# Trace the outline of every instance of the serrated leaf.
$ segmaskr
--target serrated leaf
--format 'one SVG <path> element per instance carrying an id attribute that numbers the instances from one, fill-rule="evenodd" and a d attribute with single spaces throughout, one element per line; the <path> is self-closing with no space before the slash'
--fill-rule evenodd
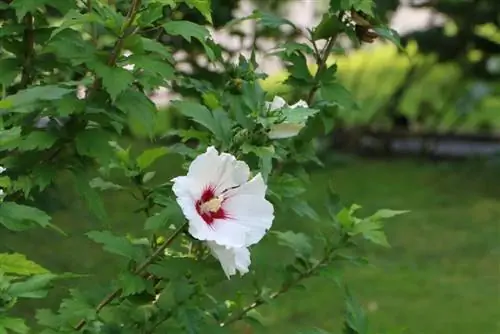
<path id="1" fill-rule="evenodd" d="M 13 0 L 10 4 L 11 7 L 15 9 L 16 15 L 19 21 L 28 13 L 32 13 L 36 12 L 38 8 L 43 6 L 50 0 Z"/>
<path id="2" fill-rule="evenodd" d="M 219 133 L 218 126 L 210 110 L 204 106 L 198 103 L 187 101 L 176 101 L 172 103 L 172 106 L 180 111 L 180 113 L 198 123 L 202 125 L 220 138 L 221 134 Z"/>
<path id="3" fill-rule="evenodd" d="M 136 247 L 125 237 L 117 236 L 113 235 L 110 231 L 92 231 L 85 234 L 95 242 L 103 245 L 103 249 L 109 252 L 114 254 L 119 255 L 132 260 L 136 260 L 140 258 L 141 254 L 140 249 Z"/>
<path id="4" fill-rule="evenodd" d="M 18 318 L 14 318 L 10 317 L 0 316 L 0 333 L 8 333 L 12 333 L 25 334 L 29 332 L 29 328 L 26 324 L 24 319 Z"/>
<path id="5" fill-rule="evenodd" d="M 61 99 L 63 96 L 72 92 L 75 93 L 75 89 L 63 88 L 56 85 L 47 85 L 45 86 L 37 86 L 22 90 L 17 93 L 13 95 L 8 96 L 5 100 L 11 103 L 11 108 L 13 111 L 17 111 L 17 108 L 24 107 L 32 104 L 38 101 L 48 101 Z"/>
<path id="6" fill-rule="evenodd" d="M 130 273 L 125 273 L 119 276 L 120 285 L 122 288 L 122 295 L 124 297 L 140 293 L 146 290 L 147 285 L 143 278 L 137 275 L 134 275 Z"/>
<path id="7" fill-rule="evenodd" d="M 42 274 L 49 273 L 49 271 L 38 264 L 32 261 L 27 259 L 25 255 L 17 253 L 10 254 L 6 253 L 0 253 L 0 272 L 17 275 L 23 275 L 25 276 L 37 274 Z"/>
<path id="8" fill-rule="evenodd" d="M 171 63 L 174 63 L 174 59 L 172 55 L 172 53 L 167 46 L 158 42 L 154 40 L 142 37 L 141 40 L 144 50 L 155 53 L 162 56 Z"/>
<path id="9" fill-rule="evenodd" d="M 75 185 L 77 193 L 83 198 L 90 212 L 102 222 L 108 222 L 108 216 L 104 204 L 100 195 L 95 189 L 91 187 L 90 182 L 90 178 L 86 172 L 79 171 L 75 171 L 74 175 L 75 177 Z"/>
<path id="10" fill-rule="evenodd" d="M 273 233 L 277 236 L 278 240 L 278 244 L 291 248 L 297 255 L 304 256 L 309 256 L 312 252 L 313 248 L 310 242 L 310 238 L 306 235 L 302 233 L 296 233 L 292 231 L 281 232 L 275 231 Z"/>
<path id="11" fill-rule="evenodd" d="M 91 129 L 87 129 L 77 134 L 75 138 L 75 143 L 78 154 L 89 157 L 94 158 L 103 163 L 108 162 L 113 156 L 113 152 L 111 148 L 108 143 L 111 139 L 111 135 L 107 132 L 100 129 L 95 128 Z"/>
<path id="12" fill-rule="evenodd" d="M 141 153 L 141 154 L 137 159 L 137 164 L 140 169 L 143 170 L 147 168 L 152 164 L 158 159 L 163 156 L 167 154 L 169 151 L 166 147 L 158 147 L 156 148 L 149 149 Z"/>
<path id="13" fill-rule="evenodd" d="M 15 231 L 22 231 L 30 228 L 36 225 L 46 228 L 51 228 L 63 234 L 64 232 L 51 223 L 51 217 L 44 212 L 36 208 L 11 202 L 3 202 L 0 206 L 0 223 L 8 229 Z"/>
<path id="14" fill-rule="evenodd" d="M 134 78 L 133 74 L 125 69 L 118 67 L 112 67 L 99 63 L 88 64 L 102 80 L 103 86 L 110 96 L 112 101 L 115 101 L 119 95 L 129 88 L 133 82 Z"/>
<path id="15" fill-rule="evenodd" d="M 210 34 L 208 30 L 204 27 L 195 23 L 188 21 L 184 21 L 181 20 L 177 21 L 171 21 L 166 23 L 162 26 L 167 34 L 174 35 L 182 37 L 189 42 L 194 38 L 203 43 Z"/>
<path id="16" fill-rule="evenodd" d="M 212 20 L 211 9 L 211 0 L 184 0 L 187 5 L 192 8 L 196 8 L 205 18 L 210 24 L 213 24 Z"/>
<path id="17" fill-rule="evenodd" d="M 26 136 L 20 143 L 18 147 L 19 150 L 23 151 L 38 150 L 42 150 L 47 149 L 53 146 L 57 140 L 57 137 L 53 134 L 46 131 L 33 131 Z"/>
<path id="18" fill-rule="evenodd" d="M 145 230 L 158 230 L 165 227 L 183 217 L 178 205 L 174 201 L 170 201 L 171 204 L 164 208 L 158 213 L 148 218 L 145 223 Z"/>
<path id="19" fill-rule="evenodd" d="M 128 89 L 128 90 L 119 95 L 115 102 L 115 106 L 122 111 L 126 113 L 131 130 L 138 136 L 152 136 L 155 126 L 156 115 L 157 109 L 153 102 L 146 96 L 144 94 L 132 89 Z"/>
<path id="20" fill-rule="evenodd" d="M 209 31 L 204 27 L 193 22 L 180 20 L 181 21 L 171 21 L 164 24 L 163 27 L 166 33 L 171 35 L 178 36 L 182 37 L 189 42 L 191 42 L 193 37 L 201 43 L 205 50 L 205 53 L 210 60 L 215 60 L 215 53 L 206 42 L 210 35 Z"/>
<path id="21" fill-rule="evenodd" d="M 142 69 L 149 74 L 158 75 L 164 80 L 169 80 L 175 78 L 175 70 L 173 66 L 164 60 L 156 59 L 149 55 L 147 56 L 137 56 L 133 55 L 135 56 L 130 56 L 127 62 L 133 64 L 139 68 Z"/>
<path id="22" fill-rule="evenodd" d="M 63 18 L 61 25 L 52 31 L 50 38 L 51 39 L 62 31 L 71 27 L 78 25 L 89 23 L 102 23 L 101 18 L 96 14 L 91 12 L 82 14 L 77 10 L 69 10 Z"/>
<path id="23" fill-rule="evenodd" d="M 366 315 L 364 311 L 359 303 L 350 292 L 346 286 L 345 288 L 345 313 L 346 313 L 343 331 L 343 333 L 348 334 L 368 334 L 368 325 Z"/>

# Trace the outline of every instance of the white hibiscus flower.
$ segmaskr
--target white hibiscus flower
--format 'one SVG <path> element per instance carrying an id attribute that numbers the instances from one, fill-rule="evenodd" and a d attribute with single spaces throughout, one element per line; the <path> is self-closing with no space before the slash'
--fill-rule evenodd
<path id="1" fill-rule="evenodd" d="M 220 153 L 213 147 L 209 147 L 206 152 L 200 155 L 191 163 L 187 175 L 174 178 L 173 190 L 177 198 L 178 203 L 189 222 L 189 233 L 198 240 L 212 241 L 219 245 L 236 248 L 247 247 L 260 241 L 272 224 L 274 217 L 274 210 L 272 204 L 265 199 L 266 186 L 260 173 L 248 181 L 250 174 L 249 166 L 244 162 L 227 153 Z"/>
<path id="2" fill-rule="evenodd" d="M 249 249 L 245 247 L 236 248 L 218 245 L 218 244 L 212 241 L 208 241 L 207 244 L 213 256 L 218 259 L 221 264 L 223 270 L 227 277 L 230 278 L 230 276 L 235 275 L 237 270 L 241 276 L 245 274 L 250 270 L 248 269 L 251 262 Z"/>
<path id="3" fill-rule="evenodd" d="M 273 125 L 268 135 L 270 139 L 280 139 L 289 138 L 297 135 L 305 125 L 305 120 L 302 122 L 291 122 L 286 120 L 282 123 Z M 266 102 L 266 107 L 269 111 L 273 111 L 285 108 L 295 109 L 296 108 L 309 108 L 308 104 L 305 101 L 301 100 L 294 104 L 289 106 L 284 99 L 279 96 L 275 96 L 272 102 Z"/>

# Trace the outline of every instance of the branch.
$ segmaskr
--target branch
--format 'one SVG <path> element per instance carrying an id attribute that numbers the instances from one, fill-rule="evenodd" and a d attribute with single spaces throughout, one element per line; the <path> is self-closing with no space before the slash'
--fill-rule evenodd
<path id="1" fill-rule="evenodd" d="M 23 37 L 24 51 L 24 55 L 22 71 L 20 85 L 20 89 L 24 89 L 30 84 L 32 80 L 31 73 L 32 60 L 34 52 L 34 26 L 33 28 L 34 20 L 33 16 L 29 11 L 24 17 L 23 21 L 25 26 Z"/>
<path id="2" fill-rule="evenodd" d="M 185 222 L 171 234 L 167 240 L 151 255 L 134 270 L 133 274 L 136 275 L 142 274 L 147 267 L 155 261 L 157 257 L 164 253 L 166 249 L 184 230 L 188 223 Z M 123 289 L 119 288 L 114 291 L 105 297 L 96 307 L 96 314 L 100 312 L 103 308 L 109 304 L 121 295 Z M 84 318 L 73 328 L 77 331 L 79 331 L 84 327 L 87 322 Z"/>
<path id="3" fill-rule="evenodd" d="M 298 276 L 296 279 L 284 285 L 278 290 L 273 293 L 265 300 L 261 297 L 257 298 L 254 302 L 245 307 L 239 312 L 232 315 L 224 322 L 220 324 L 220 327 L 225 327 L 237 321 L 242 319 L 247 313 L 256 308 L 264 304 L 270 300 L 274 300 L 283 294 L 287 292 L 303 280 L 310 277 L 315 274 L 318 269 L 326 264 L 331 256 L 333 251 L 328 253 L 322 260 L 307 271 Z"/>
<path id="4" fill-rule="evenodd" d="M 306 100 L 306 101 L 309 106 L 312 102 L 315 94 L 320 87 L 317 81 L 322 73 L 326 68 L 326 63 L 329 55 L 335 43 L 337 36 L 332 36 L 327 42 L 320 55 L 318 55 L 317 62 L 318 68 L 315 75 L 314 79 L 316 83 L 315 84 L 310 91 Z M 318 49 L 314 43 L 313 44 L 316 50 Z"/>
<path id="5" fill-rule="evenodd" d="M 120 36 L 116 42 L 111 53 L 107 63 L 109 67 L 110 66 L 115 66 L 117 59 L 120 54 L 122 50 L 125 39 L 129 34 L 130 27 L 131 27 L 140 8 L 142 0 L 133 0 L 133 1 L 129 10 Z M 87 94 L 87 99 L 91 93 L 99 89 L 101 85 L 101 81 L 96 78 L 91 88 Z"/>

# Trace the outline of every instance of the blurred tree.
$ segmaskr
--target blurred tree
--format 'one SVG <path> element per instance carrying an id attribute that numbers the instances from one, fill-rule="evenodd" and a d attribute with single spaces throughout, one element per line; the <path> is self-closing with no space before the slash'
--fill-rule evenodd
<path id="1" fill-rule="evenodd" d="M 500 1 L 496 0 L 440 0 L 420 1 L 410 0 L 410 6 L 414 8 L 428 8 L 447 17 L 450 21 L 448 27 L 435 27 L 410 33 L 403 37 L 404 44 L 413 39 L 418 43 L 419 49 L 422 53 L 433 53 L 437 55 L 439 62 L 458 62 L 462 67 L 465 75 L 485 79 L 496 79 L 500 77 L 500 73 L 493 73 L 488 70 L 487 63 L 494 57 L 500 55 L 500 47 L 499 40 L 491 37 L 496 33 L 500 33 Z M 490 34 L 485 34 L 481 27 L 489 27 Z"/>

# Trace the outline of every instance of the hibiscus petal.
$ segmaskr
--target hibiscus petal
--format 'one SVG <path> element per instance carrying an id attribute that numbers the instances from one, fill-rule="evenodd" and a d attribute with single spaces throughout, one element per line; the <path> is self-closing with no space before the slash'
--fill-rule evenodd
<path id="1" fill-rule="evenodd" d="M 242 275 L 248 272 L 251 261 L 250 256 L 249 250 L 245 247 L 237 248 L 221 246 L 214 242 L 207 242 L 213 256 L 218 259 L 227 277 L 230 278 L 230 276 L 235 275 L 237 270 Z"/>
<path id="2" fill-rule="evenodd" d="M 279 96 L 275 96 L 272 102 L 271 102 L 269 110 L 273 111 L 285 107 L 287 104 L 285 100 L 281 97 Z"/>
<path id="3" fill-rule="evenodd" d="M 239 161 L 232 155 L 226 153 L 222 153 L 219 155 L 218 151 L 212 146 L 208 147 L 206 152 L 198 156 L 190 165 L 187 177 L 195 179 L 202 189 L 210 186 L 214 188 L 215 194 L 217 196 L 225 190 L 239 185 L 247 181 L 250 174 L 250 170 L 247 164 L 243 161 Z"/>
<path id="4" fill-rule="evenodd" d="M 309 108 L 308 103 L 303 100 L 299 100 L 298 102 L 290 106 L 291 110 L 292 109 L 299 107 L 304 108 Z"/>
<path id="5" fill-rule="evenodd" d="M 214 230 L 220 235 L 234 236 L 244 230 L 245 234 L 245 247 L 259 242 L 272 225 L 274 217 L 274 209 L 271 203 L 265 199 L 266 186 L 260 173 L 251 180 L 245 184 L 235 189 L 228 191 L 227 198 L 222 205 L 228 218 L 214 223 Z M 241 246 L 237 244 L 234 246 Z"/>

